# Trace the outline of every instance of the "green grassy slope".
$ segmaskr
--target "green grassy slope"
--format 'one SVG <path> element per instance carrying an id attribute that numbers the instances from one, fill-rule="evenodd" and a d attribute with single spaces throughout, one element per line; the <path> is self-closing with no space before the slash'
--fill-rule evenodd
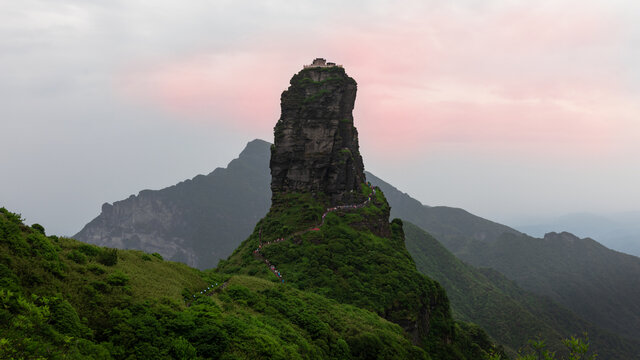
<path id="1" fill-rule="evenodd" d="M 496 271 L 489 269 L 478 269 L 459 260 L 434 238 L 415 225 L 405 221 L 406 246 L 414 259 L 419 271 L 440 282 L 446 290 L 455 316 L 460 319 L 478 324 L 495 339 L 506 346 L 511 353 L 525 346 L 531 338 L 540 338 L 545 340 L 552 350 L 564 351 L 561 339 L 587 332 L 600 359 L 633 359 L 638 353 L 640 346 L 637 342 L 623 339 L 581 319 L 570 311 L 549 300 L 525 291 Z"/>

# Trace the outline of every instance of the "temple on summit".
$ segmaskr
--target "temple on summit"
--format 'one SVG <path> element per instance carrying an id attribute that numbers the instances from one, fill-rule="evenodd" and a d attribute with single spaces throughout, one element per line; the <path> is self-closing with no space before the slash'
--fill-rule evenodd
<path id="1" fill-rule="evenodd" d="M 333 67 L 342 67 L 342 65 L 337 65 L 336 63 L 332 62 L 327 62 L 326 59 L 322 58 L 317 58 L 313 60 L 313 62 L 309 65 L 304 65 L 303 68 L 312 68 Z"/>

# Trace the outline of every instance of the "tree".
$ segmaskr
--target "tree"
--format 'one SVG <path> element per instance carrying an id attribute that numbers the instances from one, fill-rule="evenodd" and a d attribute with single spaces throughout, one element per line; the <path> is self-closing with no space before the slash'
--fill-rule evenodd
<path id="1" fill-rule="evenodd" d="M 584 339 L 577 337 L 571 337 L 562 341 L 569 351 L 568 357 L 557 358 L 555 353 L 548 350 L 546 343 L 542 340 L 535 341 L 530 339 L 529 344 L 532 350 L 528 353 L 519 355 L 515 360 L 595 360 L 597 356 L 596 354 L 586 355 L 589 351 L 589 341 L 586 332 L 584 335 Z M 501 355 L 494 354 L 489 357 L 489 360 L 500 360 L 502 359 Z"/>

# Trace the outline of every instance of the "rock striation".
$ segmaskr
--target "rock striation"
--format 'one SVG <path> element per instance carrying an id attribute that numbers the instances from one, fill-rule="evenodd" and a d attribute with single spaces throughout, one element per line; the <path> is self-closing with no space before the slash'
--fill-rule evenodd
<path id="1" fill-rule="evenodd" d="M 358 134 L 353 122 L 352 113 L 356 96 L 357 85 L 355 80 L 347 75 L 342 66 L 333 66 L 329 63 L 322 66 L 309 65 L 291 78 L 289 88 L 281 95 L 281 116 L 274 129 L 274 145 L 271 149 L 270 165 L 272 178 L 271 187 L 274 201 L 280 193 L 301 192 L 321 193 L 328 196 L 334 204 L 354 202 L 354 194 L 359 192 L 361 183 L 365 182 L 364 168 L 362 158 L 359 152 Z"/>

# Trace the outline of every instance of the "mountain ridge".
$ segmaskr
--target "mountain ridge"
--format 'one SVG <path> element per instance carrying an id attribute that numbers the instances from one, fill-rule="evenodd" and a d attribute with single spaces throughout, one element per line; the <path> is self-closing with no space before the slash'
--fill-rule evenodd
<path id="1" fill-rule="evenodd" d="M 86 225 L 73 238 L 97 245 L 127 249 L 131 248 L 160 253 L 167 258 L 203 269 L 215 266 L 218 260 L 228 256 L 241 239 L 249 235 L 250 229 L 268 209 L 271 200 L 263 195 L 269 193 L 268 152 L 270 144 L 262 140 L 256 139 L 247 144 L 239 156 L 228 164 L 227 168 L 217 168 L 207 175 L 198 175 L 175 185 L 158 190 L 144 190 L 123 200 L 103 205 L 101 214 Z M 234 242 L 228 238 L 239 239 Z"/>
<path id="2" fill-rule="evenodd" d="M 408 207 L 397 201 L 391 215 L 407 219 L 431 234 L 460 260 L 479 268 L 494 268 L 524 289 L 538 295 L 546 296 L 574 312 L 582 318 L 616 334 L 631 339 L 640 338 L 640 306 L 632 299 L 640 299 L 640 258 L 611 250 L 591 238 L 581 239 L 570 233 L 548 233 L 546 238 L 537 239 L 505 226 L 472 215 L 464 222 L 454 217 L 434 216 L 430 213 L 434 208 L 417 209 L 412 200 Z M 399 191 L 378 178 L 372 178 L 372 182 L 389 192 Z"/>
<path id="3" fill-rule="evenodd" d="M 520 231 L 528 234 L 534 237 L 543 237 L 545 233 L 552 231 L 558 232 L 567 231 L 581 237 L 589 237 L 594 239 L 611 249 L 621 252 L 640 257 L 640 213 L 636 212 L 609 214 L 604 215 L 588 213 L 573 213 L 554 218 L 542 219 L 518 219 L 516 228 Z"/>
<path id="4" fill-rule="evenodd" d="M 630 359 L 637 355 L 640 350 L 640 341 L 625 340 L 586 321 L 571 311 L 547 298 L 526 291 L 497 271 L 489 268 L 476 268 L 459 260 L 434 238 L 415 225 L 404 221 L 407 247 L 415 260 L 419 271 L 439 282 L 447 291 L 454 313 L 458 318 L 476 323 L 486 329 L 487 333 L 507 347 L 507 351 L 513 355 L 533 337 L 544 339 L 551 350 L 563 353 L 564 349 L 561 339 L 569 334 L 577 337 L 587 332 L 593 348 L 598 349 L 600 359 Z M 518 319 L 515 324 L 512 319 Z"/>

